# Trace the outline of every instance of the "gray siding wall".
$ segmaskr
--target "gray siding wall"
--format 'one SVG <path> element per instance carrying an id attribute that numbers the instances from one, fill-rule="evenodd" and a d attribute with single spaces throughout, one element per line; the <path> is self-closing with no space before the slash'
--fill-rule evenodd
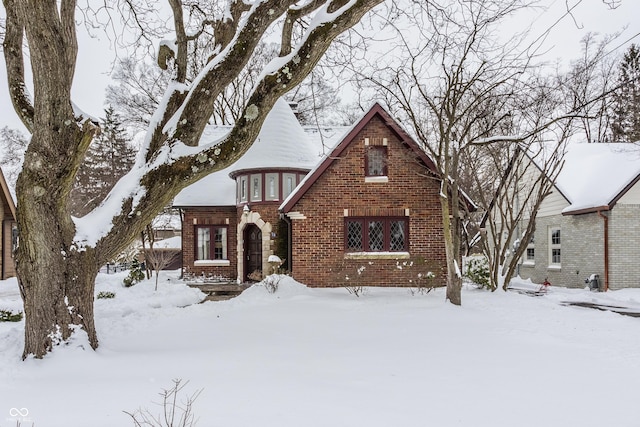
<path id="1" fill-rule="evenodd" d="M 594 273 L 599 275 L 602 283 L 604 283 L 604 269 L 603 220 L 596 214 L 587 214 L 576 216 L 568 216 L 556 215 L 538 218 L 535 234 L 535 266 L 530 266 L 523 264 L 520 268 L 520 277 L 529 278 L 535 283 L 541 283 L 547 278 L 552 285 L 579 288 L 586 287 L 584 280 Z M 561 268 L 549 267 L 549 227 L 559 226 L 561 230 Z"/>
<path id="2" fill-rule="evenodd" d="M 614 206 L 610 213 L 609 228 L 609 258 L 610 262 L 609 271 L 609 282 L 610 290 L 631 287 L 640 287 L 640 204 L 630 204 L 624 205 L 620 203 Z"/>

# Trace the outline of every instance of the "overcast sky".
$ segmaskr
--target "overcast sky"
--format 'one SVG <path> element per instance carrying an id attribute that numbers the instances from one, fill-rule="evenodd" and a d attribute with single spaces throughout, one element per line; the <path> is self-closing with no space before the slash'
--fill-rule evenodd
<path id="1" fill-rule="evenodd" d="M 615 46 L 620 45 L 619 50 L 623 51 L 632 43 L 640 43 L 640 0 L 609 0 L 620 4 L 614 11 L 607 7 L 602 0 L 568 0 L 570 5 L 577 5 L 573 12 L 573 17 L 567 17 L 555 26 L 548 41 L 550 59 L 560 58 L 567 61 L 578 56 L 580 51 L 580 40 L 587 32 L 597 32 L 607 34 L 626 29 Z M 102 40 L 91 38 L 80 32 L 79 37 L 79 56 L 73 90 L 74 101 L 85 111 L 95 117 L 103 116 L 105 87 L 109 84 L 109 74 L 114 56 L 114 52 L 110 48 L 105 36 L 101 36 Z M 24 130 L 15 113 L 8 99 L 6 72 L 4 61 L 0 71 L 0 127 L 8 126 L 17 129 Z M 549 9 L 543 13 L 539 11 L 532 17 L 537 15 L 534 31 L 540 32 L 561 17 L 566 11 L 566 0 L 544 0 L 540 3 L 549 4 Z M 515 21 L 514 30 L 521 30 L 525 25 Z M 0 16 L 4 18 L 4 10 L 0 8 Z"/>

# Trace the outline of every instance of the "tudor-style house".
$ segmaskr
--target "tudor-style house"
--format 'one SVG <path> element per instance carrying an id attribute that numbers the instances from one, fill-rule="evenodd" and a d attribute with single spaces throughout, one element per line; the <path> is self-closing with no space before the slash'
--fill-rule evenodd
<path id="1" fill-rule="evenodd" d="M 183 217 L 183 268 L 186 274 L 222 276 L 243 281 L 270 273 L 270 255 L 278 255 L 295 279 L 310 286 L 324 287 L 352 285 L 383 286 L 414 286 L 443 284 L 446 271 L 439 196 L 440 178 L 432 162 L 418 145 L 379 104 L 375 104 L 326 154 L 306 133 L 285 101 L 279 100 L 267 118 L 257 140 L 242 158 L 228 168 L 210 175 L 182 191 L 175 199 L 174 206 L 181 209 Z M 202 139 L 207 142 L 229 130 L 222 128 L 210 128 Z"/>

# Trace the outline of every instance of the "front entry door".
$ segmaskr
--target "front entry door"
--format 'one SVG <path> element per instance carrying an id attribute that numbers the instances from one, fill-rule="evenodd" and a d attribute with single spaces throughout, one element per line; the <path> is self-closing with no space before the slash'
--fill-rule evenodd
<path id="1" fill-rule="evenodd" d="M 244 275 L 244 281 L 252 280 L 248 276 L 255 272 L 262 272 L 262 237 L 261 230 L 254 224 L 249 224 L 244 231 L 244 258 L 245 262 Z M 253 280 L 256 279 L 255 275 Z"/>

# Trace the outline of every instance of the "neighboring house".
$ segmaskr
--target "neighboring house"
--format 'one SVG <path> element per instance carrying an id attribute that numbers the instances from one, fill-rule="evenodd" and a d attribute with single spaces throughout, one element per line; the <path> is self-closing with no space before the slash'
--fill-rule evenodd
<path id="1" fill-rule="evenodd" d="M 0 169 L 0 218 L 2 218 L 2 226 L 0 230 L 0 279 L 2 280 L 16 276 L 13 252 L 17 243 L 17 237 L 16 210 L 14 201 L 2 171 Z"/>
<path id="2" fill-rule="evenodd" d="M 603 143 L 575 143 L 568 146 L 564 159 L 564 164 L 552 188 L 552 192 L 542 203 L 537 213 L 534 237 L 528 244 L 519 269 L 520 276 L 541 284 L 546 279 L 554 285 L 573 287 L 585 287 L 585 279 L 598 274 L 600 290 L 640 287 L 640 183 L 640 146 L 626 143 L 607 144 Z"/>
<path id="3" fill-rule="evenodd" d="M 417 286 L 428 284 L 434 274 L 436 283 L 443 283 L 446 269 L 439 196 L 440 181 L 432 162 L 416 143 L 389 115 L 380 105 L 374 105 L 346 134 L 329 153 L 320 158 L 318 146 L 313 144 L 286 103 L 280 99 L 268 116 L 257 140 L 244 156 L 229 168 L 212 174 L 182 191 L 173 202 L 183 212 L 183 268 L 187 274 L 224 276 L 242 281 L 268 274 L 270 255 L 278 255 L 296 279 L 311 286 L 375 285 L 380 286 Z"/>

